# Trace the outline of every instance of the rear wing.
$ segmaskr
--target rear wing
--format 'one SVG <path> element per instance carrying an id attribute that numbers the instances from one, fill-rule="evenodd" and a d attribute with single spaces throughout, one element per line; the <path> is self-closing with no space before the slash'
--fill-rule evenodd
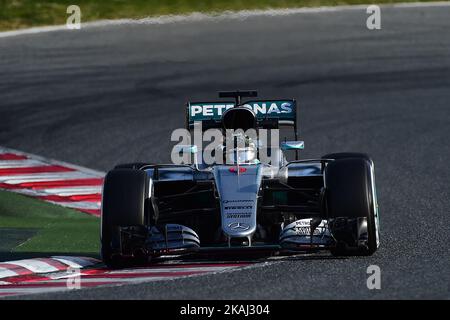
<path id="1" fill-rule="evenodd" d="M 280 126 L 290 126 L 294 127 L 296 132 L 297 124 L 297 107 L 296 100 L 256 100 L 244 102 L 241 106 L 251 109 L 255 114 L 259 128 L 277 128 Z M 221 119 L 224 112 L 229 109 L 237 106 L 235 101 L 221 101 L 217 102 L 188 102 L 186 112 L 186 128 L 189 130 L 194 127 L 194 122 L 202 122 L 203 129 L 214 128 L 221 128 Z"/>

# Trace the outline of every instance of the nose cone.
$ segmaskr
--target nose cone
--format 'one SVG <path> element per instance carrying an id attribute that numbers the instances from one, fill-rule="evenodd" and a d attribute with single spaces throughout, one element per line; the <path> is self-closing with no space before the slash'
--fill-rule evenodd
<path id="1" fill-rule="evenodd" d="M 245 171 L 238 172 L 230 169 L 235 167 L 223 166 L 216 166 L 214 169 L 214 174 L 216 185 L 221 201 L 221 219 L 223 232 L 230 238 L 235 238 L 251 236 L 256 230 L 257 225 L 256 221 L 258 192 L 262 181 L 262 169 L 260 165 L 249 165 L 245 167 Z"/>

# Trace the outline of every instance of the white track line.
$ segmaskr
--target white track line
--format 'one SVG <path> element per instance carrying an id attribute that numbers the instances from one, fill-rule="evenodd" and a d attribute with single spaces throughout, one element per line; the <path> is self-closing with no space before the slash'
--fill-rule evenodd
<path id="1" fill-rule="evenodd" d="M 55 181 L 64 180 L 95 178 L 90 175 L 85 173 L 75 171 L 73 172 L 63 172 L 45 173 L 25 174 L 4 176 L 0 176 L 0 181 L 9 184 L 17 184 L 31 182 Z"/>
<path id="2" fill-rule="evenodd" d="M 30 167 L 43 166 L 48 165 L 44 162 L 40 161 L 31 159 L 26 159 L 28 160 L 12 160 L 0 161 L 0 169 L 15 168 Z"/>
<path id="3" fill-rule="evenodd" d="M 61 256 L 53 256 L 52 259 L 56 260 L 73 268 L 82 268 L 100 263 L 101 261 L 97 259 L 93 258 L 85 257 L 81 257 Z"/>
<path id="4" fill-rule="evenodd" d="M 85 187 L 81 186 L 81 187 L 64 188 L 44 189 L 35 190 L 31 189 L 10 189 L 10 191 L 30 196 L 45 196 L 50 195 L 65 196 L 82 195 L 97 194 L 102 192 L 102 187 L 98 187 L 86 186 Z"/>
<path id="5" fill-rule="evenodd" d="M 58 205 L 80 210 L 94 215 L 98 215 L 101 205 L 100 201 L 93 202 L 92 200 L 101 200 L 98 196 L 102 191 L 102 186 L 97 184 L 90 185 L 90 180 L 99 181 L 104 177 L 105 173 L 63 162 L 45 158 L 31 154 L 8 148 L 0 147 L 0 167 L 2 174 L 0 177 L 0 183 L 5 184 L 4 189 L 31 197 L 40 197 L 48 202 Z M 65 170 L 58 172 L 38 172 L 53 170 L 52 166 L 59 166 Z M 53 181 L 61 181 L 63 186 L 58 187 L 46 184 Z M 73 187 L 65 180 L 79 180 L 86 179 L 89 181 L 77 181 Z M 61 198 L 59 197 L 73 197 L 71 198 Z M 89 197 L 82 197 L 87 194 Z M 17 158 L 27 158 L 25 159 L 15 159 Z"/>
<path id="6" fill-rule="evenodd" d="M 23 260 L 13 261 L 9 261 L 6 263 L 19 266 L 29 270 L 34 273 L 48 273 L 52 272 L 59 271 L 57 268 L 43 261 L 41 261 L 33 259 L 27 259 Z"/>
<path id="7" fill-rule="evenodd" d="M 87 283 L 99 283 L 99 285 L 105 284 L 118 283 L 123 283 L 146 282 L 164 280 L 169 280 L 182 277 L 188 276 L 190 275 L 184 275 L 182 276 L 172 276 L 174 277 L 166 276 L 156 276 L 154 277 L 150 276 L 146 276 L 130 278 L 111 278 L 105 277 L 91 278 L 81 278 L 80 281 L 81 286 Z M 67 283 L 68 279 L 54 279 L 56 280 L 40 281 L 36 283 L 43 286 L 45 288 L 45 284 L 62 283 Z M 65 289 L 64 287 L 61 288 Z"/>
<path id="8" fill-rule="evenodd" d="M 2 278 L 6 278 L 14 276 L 15 276 L 19 275 L 15 272 L 11 270 L 6 268 L 0 267 L 0 279 Z"/>
<path id="9" fill-rule="evenodd" d="M 14 267 L 11 269 L 5 266 L 5 264 L 24 268 L 30 271 L 31 274 L 36 274 L 58 272 L 64 272 L 65 270 L 63 267 L 62 269 L 51 265 L 52 261 L 55 262 L 59 262 L 68 267 L 77 268 L 83 268 L 95 265 L 101 262 L 99 260 L 94 258 L 84 257 L 58 256 L 54 256 L 54 257 L 42 259 L 41 260 L 35 259 L 29 259 L 10 261 L 6 261 L 0 262 L 0 266 L 2 263 L 4 267 L 0 267 L 0 279 L 5 278 L 21 275 L 15 271 Z"/>
<path id="10" fill-rule="evenodd" d="M 58 165 L 74 169 L 81 172 L 89 174 L 92 176 L 100 177 L 104 177 L 105 173 L 100 171 L 95 170 L 65 162 L 47 158 L 30 153 L 28 153 L 18 150 L 4 147 L 0 147 L 0 153 L 11 153 L 25 156 L 31 159 L 38 160 L 46 163 L 47 164 Z M 0 39 L 2 33 L 0 31 Z M 23 30 L 18 30 L 21 31 Z"/>
<path id="11" fill-rule="evenodd" d="M 297 14 L 319 13 L 330 12 L 336 12 L 352 10 L 366 10 L 370 3 L 363 5 L 324 6 L 323 7 L 309 8 L 278 9 L 258 10 L 227 11 L 220 13 L 200 13 L 196 12 L 191 14 L 183 15 L 170 15 L 155 17 L 151 17 L 140 19 L 128 19 L 102 20 L 82 23 L 81 29 L 96 27 L 101 27 L 121 25 L 130 25 L 142 24 L 153 25 L 185 22 L 208 21 L 215 21 L 229 19 L 244 19 L 252 17 L 265 16 L 283 16 Z M 37 27 L 19 30 L 0 32 L 0 38 L 3 38 L 57 31 L 77 32 L 81 30 L 71 30 L 67 29 L 66 25 L 58 25 L 56 26 L 51 26 Z M 383 8 L 409 8 L 432 7 L 445 7 L 450 6 L 449 1 L 441 1 L 439 2 L 423 2 L 409 3 L 387 4 L 379 5 Z"/>
<path id="12" fill-rule="evenodd" d="M 69 202 L 51 201 L 47 201 L 47 202 L 62 206 L 69 208 L 76 209 L 95 210 L 100 209 L 101 207 L 101 203 L 99 202 L 85 202 L 81 201 L 77 202 Z"/>

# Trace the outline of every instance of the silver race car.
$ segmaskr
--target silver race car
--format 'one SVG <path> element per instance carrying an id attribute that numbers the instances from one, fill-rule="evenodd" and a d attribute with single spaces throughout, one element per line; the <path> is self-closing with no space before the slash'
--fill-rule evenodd
<path id="1" fill-rule="evenodd" d="M 168 164 L 135 163 L 119 165 L 106 174 L 103 189 L 101 228 L 101 253 L 104 263 L 112 268 L 142 264 L 163 257 L 191 255 L 216 255 L 287 254 L 327 250 L 337 256 L 372 255 L 379 246 L 379 221 L 373 161 L 368 155 L 361 153 L 332 153 L 317 159 L 298 159 L 298 154 L 305 144 L 297 139 L 297 108 L 295 100 L 252 100 L 243 102 L 241 98 L 258 96 L 256 91 L 219 92 L 220 98 L 233 98 L 233 101 L 187 103 L 186 112 L 186 129 L 192 133 L 200 126 L 202 133 L 213 128 L 223 134 L 223 138 L 214 149 L 215 162 L 207 163 L 196 145 L 177 145 L 175 149 L 182 155 L 188 155 L 192 163 Z M 278 130 L 282 128 L 293 129 L 294 139 L 285 139 L 277 145 L 261 142 L 260 136 L 252 137 L 247 134 L 248 130 Z M 287 161 L 289 151 L 295 153 L 295 160 Z"/>

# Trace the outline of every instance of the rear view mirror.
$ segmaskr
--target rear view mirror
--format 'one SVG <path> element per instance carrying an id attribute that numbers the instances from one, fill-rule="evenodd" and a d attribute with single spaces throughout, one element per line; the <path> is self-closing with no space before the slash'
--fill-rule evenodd
<path id="1" fill-rule="evenodd" d="M 304 141 L 283 141 L 281 144 L 281 148 L 283 151 L 296 150 L 303 150 L 304 148 Z"/>

